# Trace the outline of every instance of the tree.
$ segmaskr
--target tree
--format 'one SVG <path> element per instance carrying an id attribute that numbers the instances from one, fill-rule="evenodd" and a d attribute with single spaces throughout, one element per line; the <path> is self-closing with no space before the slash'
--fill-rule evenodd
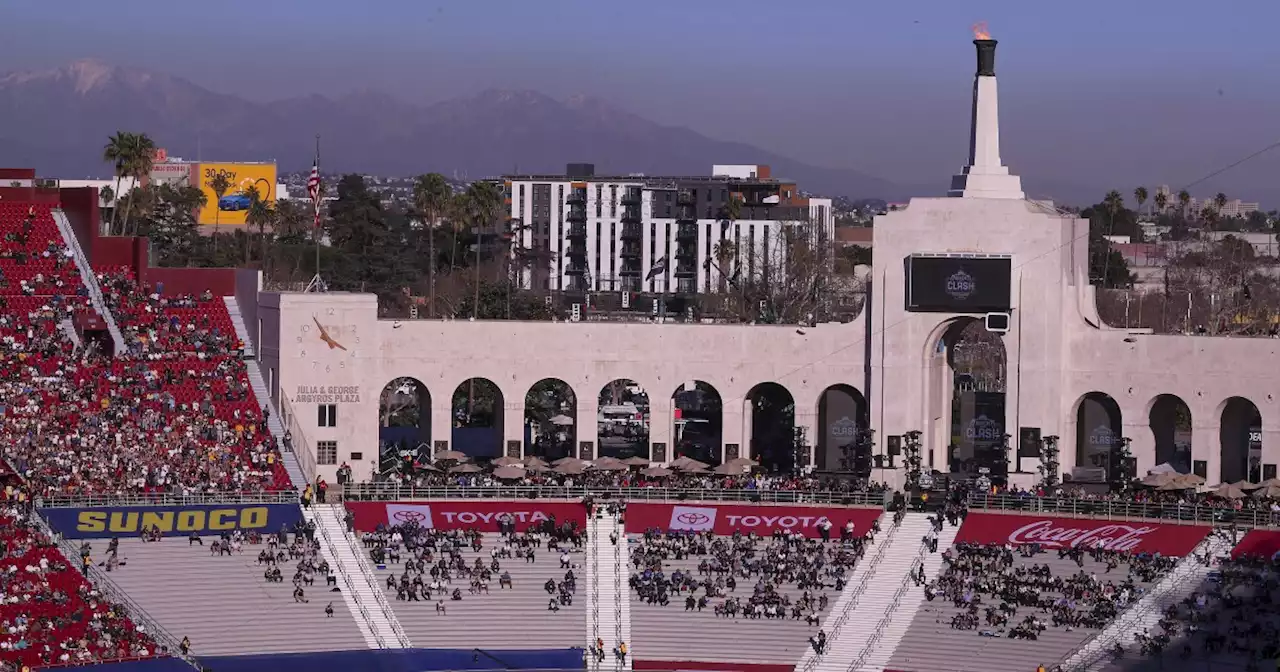
<path id="1" fill-rule="evenodd" d="M 1080 216 L 1090 221 L 1089 236 L 1089 273 L 1091 283 L 1106 288 L 1128 288 L 1132 286 L 1133 277 L 1122 254 L 1113 247 L 1107 236 L 1126 236 L 1139 243 L 1143 236 L 1137 222 L 1137 214 L 1124 207 L 1123 198 L 1118 191 L 1113 190 L 1104 197 L 1103 201 L 1082 211 Z"/>
<path id="2" fill-rule="evenodd" d="M 1168 204 L 1168 199 L 1169 197 L 1167 192 L 1163 190 L 1157 192 L 1154 198 L 1154 202 L 1157 214 L 1164 214 Z"/>
<path id="3" fill-rule="evenodd" d="M 1144 186 L 1138 186 L 1134 192 L 1134 196 L 1137 203 L 1137 209 L 1140 214 L 1149 196 L 1148 191 Z"/>
<path id="4" fill-rule="evenodd" d="M 425 229 L 428 243 L 428 317 L 434 317 L 435 313 L 436 266 L 437 262 L 435 248 L 435 231 L 446 212 L 453 194 L 452 189 L 444 177 L 438 173 L 428 173 L 415 179 L 413 191 L 415 210 Z"/>
<path id="5" fill-rule="evenodd" d="M 131 133 L 121 131 L 117 131 L 115 135 L 109 137 L 103 151 L 103 160 L 111 164 L 116 180 L 116 185 L 112 195 L 119 194 L 121 181 L 127 173 L 129 153 L 132 147 Z M 113 202 L 112 217 L 108 230 L 108 235 L 115 235 L 115 222 L 118 209 Z"/>
<path id="6" fill-rule="evenodd" d="M 822 244 L 821 232 L 809 222 L 786 222 L 770 231 L 768 244 L 755 246 L 747 260 L 739 262 L 739 268 L 745 268 L 738 279 L 744 300 L 739 307 L 739 320 L 756 322 L 804 324 L 824 316 L 828 305 L 843 302 L 831 295 L 837 292 L 838 285 L 830 281 L 834 265 L 830 245 Z"/>
<path id="7" fill-rule="evenodd" d="M 1185 189 L 1178 191 L 1177 197 L 1179 204 L 1181 213 L 1184 218 L 1188 216 L 1191 199 L 1190 193 Z"/>
<path id="8" fill-rule="evenodd" d="M 128 134 L 129 141 L 125 156 L 125 169 L 128 175 L 134 178 L 135 189 L 129 191 L 126 201 L 124 220 L 122 226 L 122 232 L 129 233 L 137 228 L 130 226 L 130 218 L 132 211 L 133 196 L 138 187 L 142 184 L 142 179 L 149 174 L 153 165 L 155 152 L 155 144 L 147 134 Z"/>
<path id="9" fill-rule="evenodd" d="M 246 226 L 257 226 L 261 247 L 261 259 L 266 261 L 267 245 L 266 226 L 274 224 L 275 214 L 275 209 L 272 203 L 264 199 L 256 185 L 248 188 L 245 192 L 250 201 L 250 205 L 246 213 Z M 245 250 L 245 262 L 250 261 L 249 240 L 246 235 Z"/>
<path id="10" fill-rule="evenodd" d="M 109 186 L 105 186 L 99 190 L 100 212 L 102 208 L 100 203 L 111 203 L 114 217 L 114 211 L 115 191 Z"/>
<path id="11" fill-rule="evenodd" d="M 1222 192 L 1218 192 L 1215 196 L 1213 200 L 1216 210 L 1220 213 L 1224 210 L 1228 200 L 1227 196 Z"/>
<path id="12" fill-rule="evenodd" d="M 231 187 L 230 176 L 224 171 L 219 171 L 208 178 L 208 188 L 214 192 L 216 199 L 220 202 L 223 197 Z M 220 203 L 216 202 L 214 204 L 215 221 L 214 236 L 214 249 L 216 254 L 217 246 L 217 239 L 220 228 L 220 216 L 221 208 Z"/>
<path id="13" fill-rule="evenodd" d="M 139 195 L 136 234 L 149 239 L 152 247 L 154 263 L 159 266 L 215 266 L 217 261 L 210 256 L 202 253 L 201 248 L 207 241 L 199 235 L 196 213 L 206 205 L 207 197 L 201 189 L 186 185 L 178 186 L 163 184 L 147 186 Z"/>
<path id="14" fill-rule="evenodd" d="M 475 240 L 474 247 L 476 259 L 473 312 L 472 318 L 475 318 L 474 310 L 479 304 L 480 276 L 480 266 L 482 247 L 481 232 L 492 225 L 500 212 L 504 197 L 493 182 L 477 181 L 469 185 L 466 194 L 464 204 L 466 219 L 471 225 Z"/>

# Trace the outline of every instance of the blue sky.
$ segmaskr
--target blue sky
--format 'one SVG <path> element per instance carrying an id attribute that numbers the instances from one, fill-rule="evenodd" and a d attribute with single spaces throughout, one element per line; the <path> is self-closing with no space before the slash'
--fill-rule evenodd
<path id="1" fill-rule="evenodd" d="M 207 4 L 172 0 L 4 0 L 0 10 L 0 68 L 41 69 L 83 57 L 171 72 L 213 89 L 261 99 L 372 88 L 415 102 L 430 102 L 494 88 L 530 88 L 560 97 L 584 92 L 661 123 L 686 126 L 715 137 L 749 142 L 814 163 L 852 167 L 908 184 L 942 181 L 963 162 L 973 58 L 969 26 L 984 19 L 1001 43 L 999 61 L 1006 161 L 1018 172 L 1041 174 L 1061 182 L 1107 181 L 1127 190 L 1140 183 L 1180 185 L 1280 138 L 1279 2 L 1235 0 L 1220 5 L 1186 0 L 1155 2 L 1080 0 L 1068 3 L 999 0 L 879 2 L 854 0 L 781 3 L 750 0 L 649 0 L 627 3 L 579 0 L 365 0 L 225 0 Z M 1279 151 L 1205 186 L 1256 199 L 1278 189 Z"/>

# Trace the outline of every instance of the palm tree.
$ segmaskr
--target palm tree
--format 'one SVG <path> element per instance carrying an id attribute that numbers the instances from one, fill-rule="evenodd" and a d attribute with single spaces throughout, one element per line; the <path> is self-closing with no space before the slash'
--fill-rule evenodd
<path id="1" fill-rule="evenodd" d="M 209 179 L 208 186 L 215 194 L 215 227 L 213 239 L 214 251 L 216 256 L 218 245 L 218 237 L 220 222 L 220 213 L 221 209 L 218 203 L 232 186 L 228 175 L 224 172 L 219 171 Z"/>
<path id="2" fill-rule="evenodd" d="M 1145 187 L 1139 186 L 1134 191 L 1134 196 L 1138 207 L 1138 211 L 1141 212 L 1149 196 L 1148 191 Z"/>
<path id="3" fill-rule="evenodd" d="M 132 143 L 129 132 L 117 131 L 116 135 L 109 137 L 103 152 L 103 160 L 111 164 L 116 180 L 116 186 L 112 193 L 113 196 L 119 193 L 121 180 L 127 171 L 129 153 Z M 108 235 L 114 235 L 114 227 L 118 210 L 113 202 L 112 211 L 112 217 L 108 231 Z"/>
<path id="4" fill-rule="evenodd" d="M 476 261 L 473 306 L 473 319 L 477 317 L 479 300 L 480 276 L 481 232 L 492 224 L 499 213 L 503 202 L 503 195 L 493 183 L 485 181 L 472 182 L 466 192 L 466 220 L 470 222 L 474 233 Z"/>
<path id="5" fill-rule="evenodd" d="M 453 196 L 452 188 L 440 173 L 429 173 L 416 178 L 414 184 L 414 202 L 418 215 L 422 218 L 428 242 L 429 276 L 428 317 L 434 317 L 436 280 L 435 273 L 437 262 L 435 248 L 434 233 L 446 211 Z"/>
<path id="6" fill-rule="evenodd" d="M 125 217 L 121 229 L 128 232 L 134 193 L 141 185 L 143 177 L 149 175 L 154 162 L 155 144 L 147 134 L 129 134 L 130 141 L 126 153 L 126 163 L 125 168 L 128 175 L 134 178 L 134 186 L 126 198 Z"/>
<path id="7" fill-rule="evenodd" d="M 1186 217 L 1191 200 L 1191 194 L 1185 189 L 1179 191 L 1177 197 L 1183 216 Z"/>
<path id="8" fill-rule="evenodd" d="M 446 207 L 447 218 L 449 218 L 452 235 L 452 246 L 450 258 L 450 276 L 457 270 L 457 254 L 459 238 L 459 233 L 467 227 L 467 213 L 469 208 L 467 192 L 454 194 L 449 200 Z"/>
<path id="9" fill-rule="evenodd" d="M 261 243 L 261 260 L 266 261 L 266 227 L 274 222 L 275 214 L 275 209 L 272 203 L 262 198 L 261 194 L 256 185 L 249 187 L 244 194 L 249 198 L 250 204 L 246 214 L 246 225 L 251 226 L 257 226 Z M 248 262 L 250 258 L 249 238 L 246 234 L 245 243 L 245 261 Z"/>
<path id="10" fill-rule="evenodd" d="M 109 186 L 105 186 L 99 190 L 99 203 L 112 203 L 113 211 L 114 209 L 115 191 Z"/>
<path id="11" fill-rule="evenodd" d="M 1169 194 L 1163 190 L 1156 192 L 1154 199 L 1155 208 L 1158 214 L 1164 214 L 1168 203 Z"/>
<path id="12" fill-rule="evenodd" d="M 1225 193 L 1220 192 L 1215 195 L 1213 200 L 1215 207 L 1220 214 L 1223 211 L 1228 200 Z"/>
<path id="13" fill-rule="evenodd" d="M 737 243 L 730 239 L 725 238 L 718 241 L 715 245 L 713 253 L 719 277 L 719 288 L 722 293 L 726 292 L 731 278 L 731 270 L 733 262 L 737 255 Z"/>
<path id="14" fill-rule="evenodd" d="M 720 287 L 722 292 L 727 291 L 729 277 L 726 270 L 728 264 L 733 263 L 737 256 L 738 251 L 736 242 L 728 238 L 728 232 L 732 230 L 734 222 L 741 216 L 741 207 L 742 203 L 735 194 L 731 194 L 727 201 L 722 205 L 719 213 L 721 220 L 721 235 L 713 253 L 716 259 L 718 273 L 720 277 Z"/>

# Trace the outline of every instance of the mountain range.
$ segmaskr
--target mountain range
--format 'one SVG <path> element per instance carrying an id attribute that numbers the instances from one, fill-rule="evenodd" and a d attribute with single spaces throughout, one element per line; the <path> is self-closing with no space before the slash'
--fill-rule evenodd
<path id="1" fill-rule="evenodd" d="M 35 168 L 40 176 L 67 178 L 109 177 L 110 169 L 100 158 L 106 138 L 120 130 L 147 133 L 172 156 L 219 161 L 276 161 L 284 172 L 309 168 L 317 134 L 322 138 L 322 167 L 328 172 L 359 172 L 386 175 L 408 175 L 431 171 L 479 178 L 507 173 L 562 173 L 567 162 L 594 162 L 598 174 L 709 175 L 713 163 L 768 164 L 774 175 L 795 180 L 803 190 L 827 196 L 902 198 L 909 190 L 854 170 L 814 166 L 742 143 L 716 140 L 686 128 L 660 125 L 585 95 L 558 100 L 531 90 L 495 90 L 425 106 L 413 105 L 381 92 L 367 91 L 335 97 L 316 95 L 264 103 L 209 90 L 187 80 L 166 74 L 114 66 L 95 61 L 78 61 L 57 69 L 0 75 L 0 164 Z"/>

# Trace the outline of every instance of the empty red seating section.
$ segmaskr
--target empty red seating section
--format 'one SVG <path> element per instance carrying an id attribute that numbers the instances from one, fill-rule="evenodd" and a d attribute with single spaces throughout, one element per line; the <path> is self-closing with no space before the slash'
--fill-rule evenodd
<path id="1" fill-rule="evenodd" d="M 81 664 L 110 660 L 145 658 L 156 655 L 156 645 L 148 636 L 139 632 L 120 606 L 112 604 L 102 598 L 45 535 L 28 525 L 24 514 L 13 508 L 0 510 L 0 619 L 0 665 L 29 666 Z"/>

